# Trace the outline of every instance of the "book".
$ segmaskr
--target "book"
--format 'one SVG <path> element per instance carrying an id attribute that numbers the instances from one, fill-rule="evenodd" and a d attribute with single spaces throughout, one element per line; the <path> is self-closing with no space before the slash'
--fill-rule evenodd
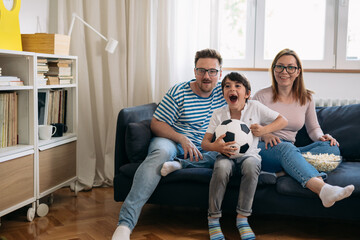
<path id="1" fill-rule="evenodd" d="M 57 63 L 64 64 L 72 64 L 72 60 L 70 59 L 49 59 L 48 62 L 50 64 L 59 64 Z"/>
<path id="2" fill-rule="evenodd" d="M 13 93 L 9 93 L 8 98 L 9 96 L 9 110 L 7 129 L 8 134 L 7 141 L 7 146 L 12 146 L 13 144 L 13 134 L 14 128 L 13 130 L 14 114 L 14 98 L 15 100 Z"/>
<path id="3" fill-rule="evenodd" d="M 0 82 L 5 81 L 5 82 L 8 81 L 17 81 L 20 79 L 18 77 L 14 76 L 0 76 Z"/>
<path id="4" fill-rule="evenodd" d="M 47 80 L 47 85 L 59 85 L 60 81 L 59 83 L 59 77 L 55 76 L 47 76 L 48 82 Z"/>
<path id="5" fill-rule="evenodd" d="M 37 58 L 37 62 L 38 64 L 42 63 L 46 63 L 49 61 L 45 58 Z"/>
<path id="6" fill-rule="evenodd" d="M 10 81 L 0 81 L 0 86 L 10 86 Z"/>
<path id="7" fill-rule="evenodd" d="M 58 123 L 59 104 L 59 100 L 60 92 L 59 90 L 55 90 L 54 93 L 53 100 L 52 117 L 52 122 L 50 123 Z"/>
<path id="8" fill-rule="evenodd" d="M 10 86 L 24 86 L 24 85 L 23 81 L 10 81 Z"/>
<path id="9" fill-rule="evenodd" d="M 65 60 L 60 60 L 56 62 L 49 62 L 48 65 L 50 67 L 71 67 L 72 63 L 72 62 L 70 59 L 69 61 Z"/>
<path id="10" fill-rule="evenodd" d="M 49 96 L 49 90 L 39 90 L 38 93 L 38 124 L 41 125 L 46 125 L 47 123 L 48 112 Z"/>
<path id="11" fill-rule="evenodd" d="M 23 83 L 24 82 L 20 81 L 20 78 L 13 76 L 0 76 L 0 86 L 23 86 Z M 22 82 L 22 83 L 18 83 L 18 82 Z M 18 85 L 19 84 L 21 85 Z"/>
<path id="12" fill-rule="evenodd" d="M 66 126 L 67 122 L 66 120 L 67 116 L 67 99 L 68 91 L 66 90 L 64 90 L 64 94 L 63 107 L 63 113 L 62 117 L 64 125 Z"/>
<path id="13" fill-rule="evenodd" d="M 51 120 L 52 113 L 51 115 L 52 111 L 53 104 L 53 99 L 54 91 L 50 91 L 49 93 L 48 100 L 47 109 L 48 107 L 47 111 L 46 124 L 49 125 L 52 123 L 52 118 Z"/>
<path id="14" fill-rule="evenodd" d="M 17 114 L 18 98 L 17 92 L 8 92 L 4 93 L 0 93 L 0 148 L 16 145 L 18 142 L 18 136 L 17 138 L 18 132 L 18 118 Z"/>
<path id="15" fill-rule="evenodd" d="M 38 85 L 39 86 L 43 86 L 47 85 L 47 83 L 48 79 L 44 78 L 45 79 L 37 79 Z"/>
<path id="16" fill-rule="evenodd" d="M 66 80 L 67 79 L 72 80 L 73 78 L 73 76 L 59 76 L 57 77 L 61 80 Z"/>
<path id="17" fill-rule="evenodd" d="M 18 138 L 18 94 L 19 93 L 15 92 L 15 111 L 14 116 L 15 114 L 14 119 L 14 133 L 13 144 L 16 145 L 19 143 Z"/>
<path id="18" fill-rule="evenodd" d="M 66 125 L 67 99 L 67 90 L 63 89 L 59 89 L 57 90 L 50 90 L 48 96 L 47 100 L 48 99 L 47 103 L 44 103 L 44 101 L 38 103 L 42 105 L 42 109 L 43 110 L 39 109 L 39 114 L 45 114 L 48 116 L 40 118 L 39 123 L 41 119 L 43 121 L 48 125 L 55 123 L 62 123 Z M 45 97 L 44 95 L 41 99 L 42 99 L 46 98 Z"/>
<path id="19" fill-rule="evenodd" d="M 49 71 L 49 67 L 46 65 L 37 65 L 37 70 L 39 74 L 39 72 L 42 73 L 47 73 Z"/>
<path id="20" fill-rule="evenodd" d="M 4 138 L 5 120 L 5 94 L 1 93 L 0 94 L 0 148 L 2 148 L 4 144 Z"/>
<path id="21" fill-rule="evenodd" d="M 70 76 L 72 75 L 71 71 L 71 67 L 51 67 L 50 65 L 48 72 L 44 74 L 48 76 L 54 75 L 57 76 Z"/>
<path id="22" fill-rule="evenodd" d="M 69 79 L 61 79 L 60 77 L 59 82 L 60 85 L 71 84 L 71 81 L 73 80 Z"/>

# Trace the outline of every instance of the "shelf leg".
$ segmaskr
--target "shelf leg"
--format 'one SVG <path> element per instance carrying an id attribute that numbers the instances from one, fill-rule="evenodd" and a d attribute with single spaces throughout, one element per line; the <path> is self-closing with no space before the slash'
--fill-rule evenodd
<path id="1" fill-rule="evenodd" d="M 30 223 L 31 222 L 34 220 L 35 214 L 35 210 L 36 204 L 34 203 L 36 202 L 32 203 L 32 207 L 28 209 L 27 214 L 27 219 Z"/>
<path id="2" fill-rule="evenodd" d="M 77 196 L 79 191 L 80 191 L 80 188 L 77 180 L 74 180 L 76 181 L 70 183 L 70 188 L 73 192 L 74 190 L 75 196 Z"/>

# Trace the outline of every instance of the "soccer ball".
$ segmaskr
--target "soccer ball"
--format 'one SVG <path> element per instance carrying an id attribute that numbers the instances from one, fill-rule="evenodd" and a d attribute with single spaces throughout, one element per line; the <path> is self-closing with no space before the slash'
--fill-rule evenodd
<path id="1" fill-rule="evenodd" d="M 214 136 L 215 139 L 224 134 L 226 134 L 226 136 L 222 139 L 226 142 L 230 142 L 233 141 L 237 142 L 234 144 L 230 146 L 238 149 L 238 150 L 236 154 L 231 156 L 230 158 L 232 159 L 237 158 L 243 156 L 250 147 L 253 141 L 253 135 L 248 126 L 243 122 L 239 120 L 233 119 L 229 119 L 224 121 L 216 128 Z"/>

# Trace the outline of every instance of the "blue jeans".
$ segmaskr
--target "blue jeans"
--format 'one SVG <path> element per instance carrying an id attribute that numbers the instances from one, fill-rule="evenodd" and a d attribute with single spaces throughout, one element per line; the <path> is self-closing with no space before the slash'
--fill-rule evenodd
<path id="1" fill-rule="evenodd" d="M 124 225 L 128 227 L 132 230 L 136 225 L 142 208 L 154 191 L 158 184 L 161 178 L 160 171 L 164 162 L 173 160 L 178 155 L 183 155 L 183 150 L 180 144 L 178 144 L 169 139 L 158 137 L 153 137 L 150 143 L 147 157 L 141 164 L 135 173 L 132 186 L 130 191 L 122 205 L 120 212 L 118 225 Z M 204 152 L 203 157 L 203 162 L 209 160 L 211 163 L 213 154 L 207 154 L 211 152 Z"/>
<path id="2" fill-rule="evenodd" d="M 326 180 L 327 174 L 322 172 L 320 173 L 310 164 L 309 164 L 301 154 L 307 152 L 314 154 L 326 153 L 331 154 L 340 155 L 340 149 L 336 146 L 330 146 L 330 141 L 318 141 L 311 144 L 307 146 L 297 148 L 293 143 L 286 141 L 282 140 L 282 142 L 272 147 L 268 144 L 268 149 L 265 149 L 265 143 L 262 141 L 259 142 L 258 146 L 261 150 L 259 154 L 262 158 L 262 170 L 264 171 L 277 173 L 276 172 L 284 171 L 293 178 L 297 181 L 304 187 L 309 179 L 320 176 Z"/>
<path id="3" fill-rule="evenodd" d="M 230 159 L 220 154 L 219 154 L 216 160 L 209 188 L 209 205 L 208 216 L 213 217 L 221 217 L 222 213 L 221 208 L 222 203 L 229 180 L 235 171 L 239 171 L 241 174 L 241 181 L 236 212 L 244 216 L 250 216 L 252 211 L 252 206 L 253 200 L 257 186 L 261 165 L 261 159 L 256 157 L 248 156 L 235 159 Z"/>
<path id="4" fill-rule="evenodd" d="M 180 158 L 183 157 L 183 151 L 181 148 L 182 152 L 181 155 L 174 160 L 176 160 L 180 162 L 182 166 L 182 168 L 213 168 L 215 163 L 218 152 L 210 151 L 207 152 L 205 151 L 200 152 L 202 153 L 203 159 L 201 159 L 199 158 L 196 162 L 194 158 L 193 161 L 190 161 L 190 158 L 184 159 Z"/>

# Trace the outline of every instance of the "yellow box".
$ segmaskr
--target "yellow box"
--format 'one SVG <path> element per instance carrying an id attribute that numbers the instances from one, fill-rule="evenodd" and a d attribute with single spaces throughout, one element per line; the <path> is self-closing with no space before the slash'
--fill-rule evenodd
<path id="1" fill-rule="evenodd" d="M 23 51 L 52 54 L 61 55 L 69 55 L 70 41 L 70 36 L 58 34 L 34 33 L 36 34 L 21 34 Z"/>

